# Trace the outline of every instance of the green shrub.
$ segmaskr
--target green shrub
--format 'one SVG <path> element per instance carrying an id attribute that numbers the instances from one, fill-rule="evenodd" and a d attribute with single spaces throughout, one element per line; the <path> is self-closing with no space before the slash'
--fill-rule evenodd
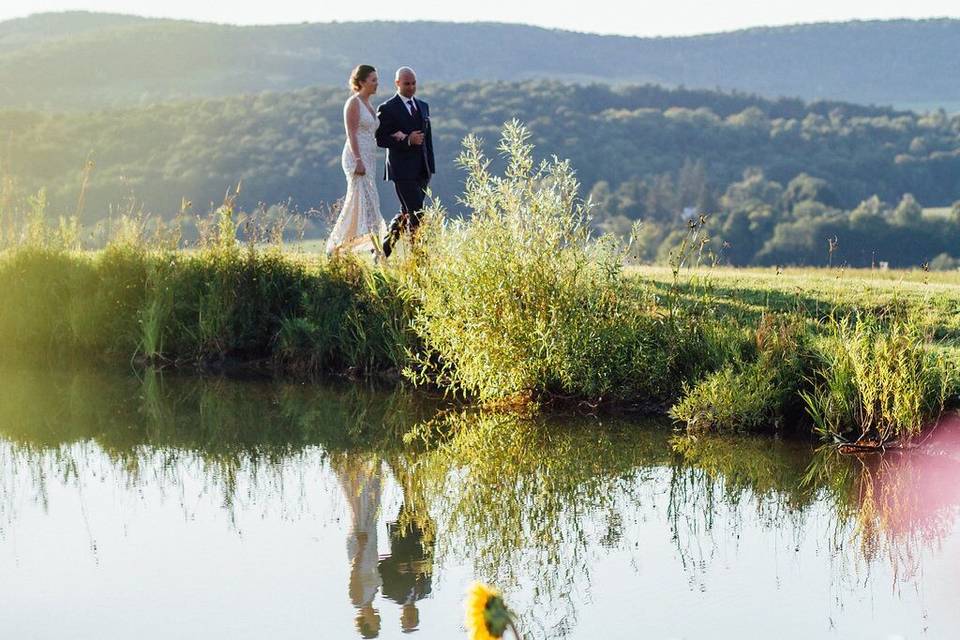
<path id="1" fill-rule="evenodd" d="M 590 241 L 586 206 L 577 198 L 578 184 L 568 163 L 554 159 L 535 166 L 528 131 L 516 122 L 506 125 L 499 147 L 507 162 L 504 176 L 494 176 L 477 138 L 467 137 L 459 162 L 468 172 L 463 203 L 472 211 L 470 219 L 446 222 L 438 204 L 428 212 L 414 256 L 413 290 L 417 296 L 414 326 L 425 349 L 407 374 L 417 382 L 430 382 L 485 401 L 537 397 L 545 394 L 591 398 L 637 398 L 661 396 L 669 386 L 669 359 L 663 325 L 647 312 L 622 278 L 619 251 L 610 241 Z"/>

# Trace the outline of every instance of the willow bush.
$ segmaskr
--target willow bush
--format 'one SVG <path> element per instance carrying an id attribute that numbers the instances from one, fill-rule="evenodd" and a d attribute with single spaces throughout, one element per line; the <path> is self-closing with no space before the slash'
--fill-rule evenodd
<path id="1" fill-rule="evenodd" d="M 416 381 L 433 383 L 484 401 L 533 398 L 548 395 L 595 399 L 657 398 L 664 395 L 669 385 L 670 363 L 663 323 L 645 309 L 646 300 L 629 290 L 621 274 L 621 252 L 610 241 L 589 239 L 588 206 L 578 198 L 578 183 L 569 163 L 555 158 L 535 164 L 528 130 L 515 121 L 506 125 L 498 148 L 507 161 L 503 175 L 495 175 L 477 137 L 467 136 L 458 163 L 468 172 L 462 202 L 470 211 L 469 219 L 446 221 L 442 208 L 435 204 L 427 213 L 413 262 L 412 287 L 417 299 L 413 325 L 424 346 L 407 372 Z"/>

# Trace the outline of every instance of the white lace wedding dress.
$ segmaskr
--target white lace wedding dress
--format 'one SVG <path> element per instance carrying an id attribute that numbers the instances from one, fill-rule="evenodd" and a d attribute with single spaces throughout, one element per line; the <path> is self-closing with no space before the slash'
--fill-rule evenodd
<path id="1" fill-rule="evenodd" d="M 359 108 L 360 116 L 357 134 L 360 155 L 367 171 L 362 176 L 355 174 L 356 162 L 348 137 L 345 143 L 340 162 L 347 180 L 347 191 L 339 215 L 328 240 L 326 250 L 328 254 L 338 251 L 372 251 L 378 256 L 380 252 L 380 241 L 387 233 L 386 223 L 382 218 L 375 179 L 377 174 L 376 157 L 378 149 L 375 136 L 379 123 L 378 117 L 360 101 Z"/>

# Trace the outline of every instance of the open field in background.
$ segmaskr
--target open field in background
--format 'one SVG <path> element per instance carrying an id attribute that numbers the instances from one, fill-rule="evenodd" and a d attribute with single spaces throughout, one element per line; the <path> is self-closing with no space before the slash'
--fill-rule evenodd
<path id="1" fill-rule="evenodd" d="M 948 349 L 960 356 L 960 271 L 930 272 L 919 270 L 886 270 L 827 268 L 750 268 L 704 267 L 698 269 L 681 271 L 678 280 L 679 288 L 690 302 L 708 300 L 718 312 L 734 316 L 740 321 L 755 322 L 764 312 L 797 313 L 811 320 L 824 318 L 834 311 L 844 314 L 857 311 L 880 312 L 896 308 L 910 308 L 919 310 L 930 328 L 938 345 Z M 628 267 L 627 273 L 634 278 L 649 280 L 666 292 L 673 283 L 673 273 L 670 268 L 657 266 Z"/>
<path id="2" fill-rule="evenodd" d="M 923 217 L 934 220 L 937 219 L 944 219 L 949 217 L 951 213 L 951 207 L 928 207 L 923 209 Z"/>

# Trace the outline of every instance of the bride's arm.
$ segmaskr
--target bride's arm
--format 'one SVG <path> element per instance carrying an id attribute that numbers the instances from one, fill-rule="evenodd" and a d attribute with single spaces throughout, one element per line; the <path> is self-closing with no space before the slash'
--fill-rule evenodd
<path id="1" fill-rule="evenodd" d="M 361 158 L 361 154 L 358 139 L 358 132 L 360 117 L 360 105 L 358 99 L 350 99 L 345 106 L 344 115 L 344 121 L 347 137 L 351 151 L 355 160 L 355 172 L 359 175 L 365 175 L 365 166 Z"/>
<path id="2" fill-rule="evenodd" d="M 344 123 L 346 133 L 352 153 L 355 159 L 359 160 L 361 156 L 360 151 L 357 134 L 359 126 L 360 116 L 359 107 L 360 109 L 359 101 L 355 99 L 351 99 L 346 103 L 344 111 Z"/>

